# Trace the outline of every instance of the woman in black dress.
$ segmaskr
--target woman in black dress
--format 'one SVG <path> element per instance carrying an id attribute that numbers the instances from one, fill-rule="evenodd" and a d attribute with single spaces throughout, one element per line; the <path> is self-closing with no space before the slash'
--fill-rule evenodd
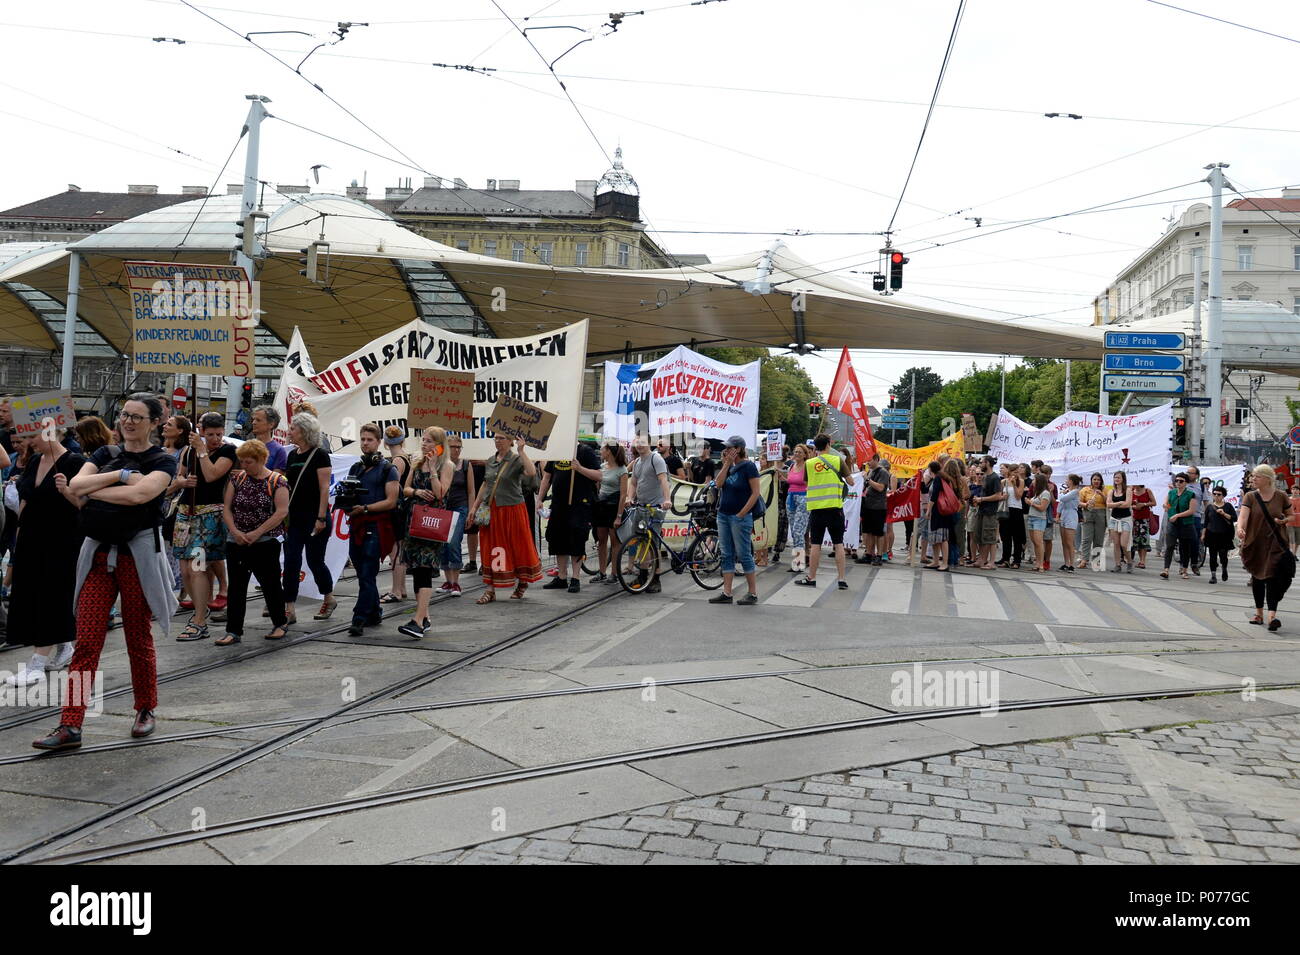
<path id="1" fill-rule="evenodd" d="M 69 491 L 67 482 L 81 471 L 86 458 L 65 448 L 59 439 L 58 431 L 36 433 L 29 438 L 32 453 L 18 481 L 20 506 L 11 601 L 9 611 L 8 641 L 13 644 L 32 645 L 40 638 L 48 642 L 36 648 L 30 661 L 7 681 L 13 685 L 31 685 L 42 679 L 46 671 L 64 667 L 71 659 L 75 629 L 73 596 L 76 583 L 76 565 L 83 539 L 77 520 L 80 499 Z"/>

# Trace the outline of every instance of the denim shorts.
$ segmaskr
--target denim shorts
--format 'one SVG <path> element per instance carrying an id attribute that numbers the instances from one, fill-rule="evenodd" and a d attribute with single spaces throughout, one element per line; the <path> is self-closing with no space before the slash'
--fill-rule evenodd
<path id="1" fill-rule="evenodd" d="M 1027 520 L 1028 529 L 1032 531 L 1045 531 L 1047 527 L 1047 518 L 1044 516 L 1038 516 L 1030 515 Z"/>

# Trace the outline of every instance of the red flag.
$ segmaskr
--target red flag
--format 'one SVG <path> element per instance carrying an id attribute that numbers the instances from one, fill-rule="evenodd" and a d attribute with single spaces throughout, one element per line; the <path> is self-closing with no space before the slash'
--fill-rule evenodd
<path id="1" fill-rule="evenodd" d="M 920 489 L 919 474 L 899 484 L 896 490 L 891 492 L 887 496 L 887 523 L 903 522 L 916 519 L 920 511 Z"/>
<path id="2" fill-rule="evenodd" d="M 860 467 L 873 458 L 876 450 L 871 428 L 866 415 L 866 405 L 852 365 L 848 349 L 844 346 L 838 368 L 830 390 L 829 403 L 852 420 L 855 452 Z"/>

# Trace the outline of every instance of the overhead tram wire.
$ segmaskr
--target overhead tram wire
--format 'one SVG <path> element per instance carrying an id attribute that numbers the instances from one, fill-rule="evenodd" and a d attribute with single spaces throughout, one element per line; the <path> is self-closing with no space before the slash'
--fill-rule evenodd
<path id="1" fill-rule="evenodd" d="M 177 257 L 180 253 L 203 212 L 209 200 L 222 181 L 230 162 L 247 132 L 247 128 L 243 127 L 241 131 L 213 181 L 212 185 L 202 199 L 196 212 L 172 256 L 172 261 L 175 262 Z M 249 276 L 250 282 L 256 276 Z"/>
<path id="2" fill-rule="evenodd" d="M 909 169 L 895 207 L 885 231 L 887 234 L 892 232 L 894 223 L 914 171 L 926 135 L 951 57 L 955 42 L 964 12 L 966 0 L 958 0 L 958 6 L 938 75 L 924 122 Z"/>
<path id="3" fill-rule="evenodd" d="M 1219 23 L 1292 43 L 1300 44 L 1300 39 L 1272 32 L 1198 11 L 1178 6 L 1159 0 L 1148 0 L 1148 2 L 1180 12 L 1214 21 Z"/>

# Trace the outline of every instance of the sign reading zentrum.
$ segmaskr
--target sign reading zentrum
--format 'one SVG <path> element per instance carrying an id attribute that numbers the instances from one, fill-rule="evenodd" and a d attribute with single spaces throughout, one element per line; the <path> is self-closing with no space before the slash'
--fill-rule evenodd
<path id="1" fill-rule="evenodd" d="M 243 268 L 225 265 L 202 265 L 156 262 L 125 262 L 133 313 L 132 335 L 135 370 L 252 377 L 253 371 L 253 329 L 256 313 L 256 283 L 251 283 Z"/>

